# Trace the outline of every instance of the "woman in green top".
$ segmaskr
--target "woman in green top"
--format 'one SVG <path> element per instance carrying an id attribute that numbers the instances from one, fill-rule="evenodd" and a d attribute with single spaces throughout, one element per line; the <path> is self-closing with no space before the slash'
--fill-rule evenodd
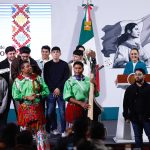
<path id="1" fill-rule="evenodd" d="M 26 129 L 32 130 L 32 131 L 35 135 L 37 142 L 37 147 L 38 149 L 42 148 L 42 150 L 46 149 L 47 145 L 48 146 L 46 141 L 47 141 L 44 125 L 46 123 L 46 119 L 45 118 L 44 113 L 41 102 L 41 98 L 49 95 L 49 91 L 47 86 L 44 81 L 40 76 L 36 76 L 38 75 L 32 73 L 32 69 L 30 64 L 28 61 L 24 61 L 21 65 L 21 73 L 15 80 L 13 84 L 12 91 L 12 95 L 14 99 L 14 100 L 19 101 L 18 116 L 18 125 Z"/>
<path id="2" fill-rule="evenodd" d="M 78 61 L 76 61 L 73 66 L 74 72 L 74 76 L 72 76 L 65 82 L 64 89 L 64 100 L 68 102 L 66 110 L 66 120 L 68 123 L 72 123 L 76 120 L 82 117 L 87 117 L 87 109 L 91 106 L 88 104 L 89 92 L 90 88 L 90 78 L 85 76 L 82 74 L 84 69 L 83 63 Z M 95 82 L 93 81 L 91 81 L 91 82 Z M 95 92 L 96 94 L 96 89 Z"/>

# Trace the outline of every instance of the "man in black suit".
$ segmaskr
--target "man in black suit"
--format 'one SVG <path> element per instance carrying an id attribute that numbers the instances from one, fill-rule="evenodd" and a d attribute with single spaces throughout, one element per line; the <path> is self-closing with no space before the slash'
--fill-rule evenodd
<path id="1" fill-rule="evenodd" d="M 10 107 L 11 100 L 12 98 L 11 91 L 12 85 L 11 72 L 9 71 L 6 72 L 1 74 L 2 77 L 6 80 L 8 87 L 8 98 L 6 108 L 3 112 L 3 113 L 0 114 L 0 122 L 4 125 L 6 125 L 7 121 L 8 114 Z M 6 46 L 5 52 L 6 56 L 6 60 L 5 58 L 4 60 L 0 62 L 0 70 L 2 69 L 6 69 L 10 70 L 12 61 L 16 58 L 16 51 L 14 47 L 12 46 L 8 46 L 7 48 Z"/>

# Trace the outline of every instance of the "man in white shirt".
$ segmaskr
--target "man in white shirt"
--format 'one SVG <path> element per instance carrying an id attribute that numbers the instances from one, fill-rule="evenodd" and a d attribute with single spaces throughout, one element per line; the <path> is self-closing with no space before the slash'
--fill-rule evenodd
<path id="1" fill-rule="evenodd" d="M 37 63 L 40 68 L 42 71 L 42 76 L 43 78 L 43 74 L 44 64 L 50 60 L 50 47 L 47 45 L 43 45 L 45 46 L 42 46 L 41 50 L 41 54 L 42 58 L 37 60 Z"/>

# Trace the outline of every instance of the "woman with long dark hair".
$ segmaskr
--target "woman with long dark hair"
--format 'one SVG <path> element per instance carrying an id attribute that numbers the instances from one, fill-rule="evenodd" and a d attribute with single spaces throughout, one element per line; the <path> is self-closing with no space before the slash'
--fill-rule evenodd
<path id="1" fill-rule="evenodd" d="M 148 54 L 144 53 L 146 52 L 142 50 L 142 48 L 141 44 L 137 42 L 137 40 L 140 36 L 140 33 L 138 25 L 135 23 L 129 23 L 125 26 L 125 30 L 124 34 L 121 35 L 117 40 L 117 51 L 114 58 L 114 62 L 113 67 L 116 68 L 121 68 L 125 67 L 126 63 L 130 61 L 130 53 L 131 49 L 135 48 L 138 49 L 139 53 L 139 59 L 144 62 L 147 63 L 148 63 L 148 58 L 149 58 Z"/>

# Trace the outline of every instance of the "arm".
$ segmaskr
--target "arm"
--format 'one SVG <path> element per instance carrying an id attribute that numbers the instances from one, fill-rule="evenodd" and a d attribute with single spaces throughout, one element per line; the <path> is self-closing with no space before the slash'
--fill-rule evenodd
<path id="1" fill-rule="evenodd" d="M 119 46 L 114 58 L 114 62 L 113 66 L 117 68 L 122 67 L 124 67 L 129 60 L 129 48 L 125 46 L 121 45 Z"/>
<path id="2" fill-rule="evenodd" d="M 2 96 L 1 99 L 0 112 L 0 114 L 2 114 L 6 108 L 8 100 L 8 86 L 6 81 L 4 80 L 6 79 L 2 79 L 1 84 L 2 85 L 0 85 L 2 89 L 0 89 L 1 91 L 0 90 L 1 95 L 0 96 Z"/>
<path id="3" fill-rule="evenodd" d="M 125 91 L 123 103 L 123 118 L 124 116 L 125 120 L 129 120 L 129 112 L 128 114 L 129 110 L 128 112 L 129 106 L 129 96 L 128 87 L 126 91 Z"/>
<path id="4" fill-rule="evenodd" d="M 41 89 L 41 93 L 40 93 L 42 97 L 43 98 L 49 95 L 50 93 L 49 89 L 48 88 L 48 87 L 44 81 L 42 77 L 39 76 L 38 79 L 39 80 L 42 87 Z"/>
<path id="5" fill-rule="evenodd" d="M 12 87 L 12 96 L 14 100 L 18 101 L 24 98 L 22 97 L 24 96 L 19 87 L 17 86 L 20 86 L 18 81 L 17 80 L 16 78 L 15 80 Z"/>
<path id="6" fill-rule="evenodd" d="M 19 61 L 17 57 L 12 63 L 11 66 L 11 75 L 13 80 L 15 80 L 19 74 Z"/>

